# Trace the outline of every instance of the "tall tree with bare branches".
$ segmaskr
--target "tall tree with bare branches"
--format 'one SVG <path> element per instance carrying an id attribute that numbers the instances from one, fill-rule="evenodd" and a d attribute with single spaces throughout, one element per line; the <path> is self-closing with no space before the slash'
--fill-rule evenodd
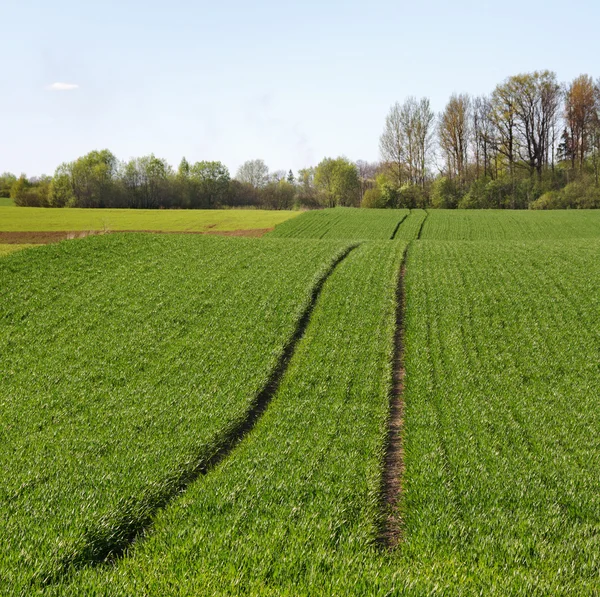
<path id="1" fill-rule="evenodd" d="M 438 130 L 440 146 L 446 162 L 447 174 L 451 179 L 456 178 L 464 185 L 467 171 L 471 113 L 471 100 L 468 94 L 453 94 L 439 118 Z"/>
<path id="2" fill-rule="evenodd" d="M 591 145 L 594 123 L 596 115 L 596 89 L 592 78 L 586 75 L 580 75 L 566 88 L 564 117 L 566 128 L 566 156 L 571 159 L 572 167 L 574 168 L 577 161 L 581 172 L 587 152 L 591 149 Z"/>

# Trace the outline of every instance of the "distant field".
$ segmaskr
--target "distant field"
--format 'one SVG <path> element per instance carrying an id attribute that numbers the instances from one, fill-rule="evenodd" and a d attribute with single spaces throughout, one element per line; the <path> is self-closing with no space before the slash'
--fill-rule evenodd
<path id="1" fill-rule="evenodd" d="M 388 240 L 394 238 L 401 224 L 409 214 L 409 210 L 366 210 L 338 207 L 338 208 L 319 210 L 306 212 L 294 221 L 290 221 L 278 226 L 269 236 L 284 238 L 346 239 L 363 240 Z"/>
<path id="2" fill-rule="evenodd" d="M 0 231 L 16 232 L 31 231 L 98 231 L 141 230 L 176 232 L 218 232 L 242 230 L 266 230 L 297 216 L 300 212 L 255 210 L 138 210 L 116 209 L 75 209 L 14 208 L 0 206 Z"/>
<path id="3" fill-rule="evenodd" d="M 307 212 L 278 226 L 269 236 L 295 238 L 353 239 L 374 240 L 392 239 L 397 240 L 431 239 L 442 240 L 522 240 L 576 238 L 600 238 L 600 210 L 536 211 L 489 210 L 364 210 L 349 208 L 334 208 Z"/>
<path id="4" fill-rule="evenodd" d="M 14 206 L 14 203 L 12 199 L 10 198 L 0 197 L 0 207 L 9 207 Z"/>
<path id="5" fill-rule="evenodd" d="M 0 244 L 0 257 L 7 255 L 14 252 L 27 248 L 33 247 L 38 245 L 30 244 Z"/>
<path id="6" fill-rule="evenodd" d="M 421 239 L 452 240 L 533 240 L 573 238 L 600 238 L 600 210 L 563 210 L 541 211 L 489 210 L 428 210 L 428 215 L 422 230 Z"/>

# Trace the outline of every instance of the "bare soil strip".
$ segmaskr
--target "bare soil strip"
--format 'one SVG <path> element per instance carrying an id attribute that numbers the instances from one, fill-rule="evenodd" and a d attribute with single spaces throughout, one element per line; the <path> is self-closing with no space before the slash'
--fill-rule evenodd
<path id="1" fill-rule="evenodd" d="M 218 436 L 207 451 L 205 446 L 194 463 L 172 473 L 159 490 L 149 495 L 143 504 L 138 500 L 131 508 L 125 507 L 121 520 L 111 520 L 111 524 L 89 530 L 84 542 L 85 547 L 73 555 L 60 561 L 56 571 L 43 577 L 41 585 L 50 585 L 56 583 L 76 570 L 89 566 L 95 566 L 112 562 L 126 555 L 128 548 L 141 539 L 151 529 L 155 515 L 180 495 L 195 481 L 201 476 L 207 474 L 226 458 L 253 428 L 264 412 L 277 391 L 298 343 L 304 334 L 324 284 L 341 262 L 359 245 L 355 244 L 346 248 L 332 263 L 315 284 L 308 303 L 299 319 L 294 333 L 284 346 L 282 353 L 266 384 L 254 399 L 249 408 L 241 419 L 232 421 Z M 136 512 L 136 516 L 131 516 L 131 509 Z M 140 511 L 144 512 L 143 516 L 137 515 Z"/>
<path id="2" fill-rule="evenodd" d="M 152 230 L 131 230 L 107 231 L 101 230 L 77 231 L 0 231 L 0 244 L 47 244 L 70 239 L 83 238 L 92 235 L 98 235 L 112 233 L 142 233 L 165 234 L 189 234 L 212 235 L 235 237 L 261 237 L 268 232 L 272 231 L 274 228 L 265 228 L 263 229 L 242 229 L 226 231 L 217 231 L 213 230 L 199 231 L 174 231 Z"/>
<path id="3" fill-rule="evenodd" d="M 404 472 L 403 430 L 404 424 L 405 404 L 403 398 L 405 370 L 404 363 L 404 323 L 405 301 L 404 284 L 407 252 L 405 251 L 402 262 L 396 294 L 396 330 L 394 340 L 393 372 L 387 437 L 382 484 L 383 519 L 379 542 L 388 549 L 394 549 L 401 539 L 402 528 L 401 513 L 399 509 L 399 503 L 402 491 L 402 479 Z"/>
<path id="4" fill-rule="evenodd" d="M 394 240 L 399 228 L 400 228 L 401 225 L 406 219 L 410 213 L 409 211 L 409 214 L 403 216 L 398 223 L 395 228 L 390 238 L 390 240 Z"/>

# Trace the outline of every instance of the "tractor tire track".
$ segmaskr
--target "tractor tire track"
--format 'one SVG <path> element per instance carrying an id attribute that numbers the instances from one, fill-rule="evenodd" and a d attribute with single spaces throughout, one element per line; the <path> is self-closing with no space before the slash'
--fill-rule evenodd
<path id="1" fill-rule="evenodd" d="M 402 491 L 402 480 L 405 468 L 404 463 L 403 433 L 405 413 L 405 403 L 403 398 L 405 373 L 404 354 L 404 339 L 405 289 L 404 285 L 408 247 L 404 252 L 400 268 L 396 292 L 396 322 L 394 339 L 392 384 L 390 395 L 388 430 L 386 441 L 381 493 L 382 513 L 381 527 L 378 542 L 387 549 L 394 549 L 401 540 L 402 532 L 402 521 L 399 507 Z"/>
<path id="2" fill-rule="evenodd" d="M 285 344 L 278 361 L 262 390 L 256 395 L 249 408 L 240 419 L 232 421 L 223 429 L 209 446 L 203 446 L 195 459 L 174 472 L 158 486 L 147 489 L 144 496 L 125 503 L 118 513 L 107 516 L 89 529 L 71 553 L 58 559 L 53 570 L 41 571 L 32 581 L 32 585 L 48 586 L 57 583 L 78 569 L 110 563 L 122 558 L 130 547 L 151 529 L 156 514 L 184 492 L 198 478 L 209 473 L 225 459 L 255 426 L 276 393 L 296 348 L 308 325 L 323 286 L 338 266 L 360 243 L 356 243 L 349 246 L 338 255 L 315 283 L 306 306 L 298 320 L 294 333 Z"/>
<path id="3" fill-rule="evenodd" d="M 422 231 L 429 214 L 428 210 L 426 208 L 425 213 L 425 217 L 421 223 L 416 239 L 419 240 L 421 239 Z"/>
<path id="4" fill-rule="evenodd" d="M 401 225 L 407 218 L 410 214 L 410 211 L 409 214 L 404 215 L 397 224 L 390 238 L 390 240 L 394 240 L 399 229 Z"/>

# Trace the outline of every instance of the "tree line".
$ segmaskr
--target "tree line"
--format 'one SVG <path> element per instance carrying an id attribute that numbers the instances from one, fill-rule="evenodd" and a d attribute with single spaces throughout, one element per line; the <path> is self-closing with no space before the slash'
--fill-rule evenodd
<path id="1" fill-rule="evenodd" d="M 207 209 L 229 207 L 249 207 L 271 209 L 315 208 L 340 205 L 356 206 L 360 204 L 360 182 L 357 166 L 344 158 L 324 159 L 317 167 L 302 169 L 295 175 L 291 170 L 270 172 L 264 161 L 259 159 L 246 161 L 232 178 L 227 167 L 219 161 L 203 161 L 192 163 L 183 158 L 175 171 L 164 159 L 151 155 L 120 162 L 109 150 L 91 152 L 70 163 L 60 164 L 53 177 L 28 178 L 7 173 L 0 176 L 0 196 L 11 196 L 17 206 L 57 207 L 134 208 L 170 208 Z"/>
<path id="2" fill-rule="evenodd" d="M 245 161 L 232 178 L 226 165 L 217 161 L 188 162 L 184 157 L 176 169 L 153 154 L 120 162 L 109 150 L 93 151 L 72 162 L 60 164 L 52 177 L 27 178 L 6 173 L 0 176 L 0 196 L 9 196 L 20 206 L 68 207 L 191 208 L 248 207 L 275 209 L 314 208 L 335 206 L 465 208 L 600 208 L 600 81 L 583 74 L 567 84 L 560 84 L 554 71 L 539 71 L 509 77 L 486 96 L 473 97 L 468 94 L 453 94 L 440 114 L 433 112 L 429 99 L 411 97 L 390 107 L 379 142 L 380 162 L 351 161 L 343 157 L 323 159 L 318 165 L 297 171 L 270 171 L 262 159 Z"/>

